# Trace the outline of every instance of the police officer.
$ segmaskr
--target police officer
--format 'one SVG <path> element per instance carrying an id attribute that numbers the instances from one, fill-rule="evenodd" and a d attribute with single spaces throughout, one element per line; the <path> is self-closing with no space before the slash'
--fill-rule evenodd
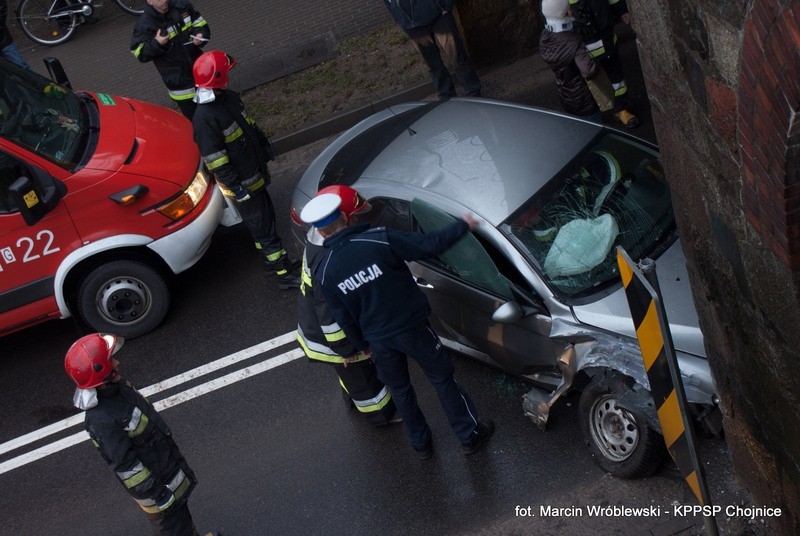
<path id="1" fill-rule="evenodd" d="M 192 72 L 193 63 L 201 54 L 201 49 L 210 38 L 210 29 L 208 23 L 189 2 L 181 0 L 147 0 L 147 4 L 135 25 L 130 48 L 134 56 L 142 63 L 153 62 L 169 92 L 169 96 L 178 106 L 184 116 L 191 120 L 196 106 L 194 100 L 195 88 Z"/>
<path id="2" fill-rule="evenodd" d="M 418 404 L 408 371 L 407 355 L 416 360 L 435 389 L 453 431 L 460 441 L 464 454 L 470 455 L 478 451 L 494 433 L 493 421 L 478 421 L 477 412 L 469 396 L 455 381 L 452 361 L 427 321 L 430 306 L 411 275 L 405 262 L 433 257 L 445 251 L 469 230 L 477 228 L 478 222 L 468 216 L 439 231 L 425 234 L 401 232 L 383 227 L 370 229 L 368 224 L 349 226 L 340 210 L 341 198 L 334 194 L 323 194 L 312 199 L 301 212 L 301 219 L 315 226 L 326 239 L 324 245 L 328 250 L 316 269 L 314 279 L 319 282 L 331 313 L 356 348 L 361 351 L 370 350 L 380 378 L 391 390 L 411 444 L 421 459 L 429 459 L 433 453 L 431 431 Z"/>
<path id="3" fill-rule="evenodd" d="M 180 452 L 166 423 L 147 400 L 127 382 L 123 380 L 119 372 L 117 359 L 113 357 L 123 344 L 123 339 L 109 334 L 94 333 L 78 339 L 66 353 L 65 370 L 77 385 L 74 397 L 75 406 L 85 411 L 85 427 L 93 442 L 108 465 L 113 469 L 124 488 L 147 514 L 156 534 L 171 535 L 192 535 L 197 534 L 187 503 L 189 497 L 196 484 L 195 475 Z"/>
<path id="4" fill-rule="evenodd" d="M 324 239 L 313 225 L 308 231 L 301 275 L 302 281 L 298 298 L 298 316 L 297 339 L 309 359 L 315 362 L 332 364 L 337 374 L 347 402 L 354 405 L 367 421 L 377 426 L 401 422 L 389 390 L 378 378 L 375 366 L 366 352 L 359 352 L 348 339 L 329 312 L 319 286 L 314 284 L 313 273 L 325 253 L 322 243 Z M 346 221 L 351 221 L 370 210 L 370 205 L 355 189 L 341 185 L 325 187 L 318 194 L 334 193 L 342 199 L 340 209 Z M 344 356 L 355 356 L 346 361 Z"/>
<path id="5" fill-rule="evenodd" d="M 269 276 L 276 276 L 281 289 L 300 288 L 300 279 L 297 273 L 299 263 L 290 260 L 277 233 L 275 211 L 267 189 L 269 182 L 268 160 L 273 158 L 271 146 L 266 136 L 247 114 L 239 94 L 227 88 L 230 70 L 237 64 L 233 58 L 220 51 L 210 51 L 201 55 L 194 64 L 193 70 L 195 83 L 198 89 L 195 99 L 199 104 L 193 119 L 194 139 L 198 146 L 206 166 L 214 175 L 218 185 L 226 197 L 234 199 L 241 217 L 248 228 L 262 257 L 264 271 Z"/>

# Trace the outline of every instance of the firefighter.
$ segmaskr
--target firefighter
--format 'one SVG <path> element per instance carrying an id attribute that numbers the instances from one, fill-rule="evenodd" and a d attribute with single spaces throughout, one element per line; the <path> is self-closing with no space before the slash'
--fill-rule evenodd
<path id="1" fill-rule="evenodd" d="M 575 31 L 583 36 L 585 46 L 590 56 L 600 63 L 608 76 L 614 92 L 613 116 L 626 128 L 634 128 L 639 125 L 639 120 L 628 108 L 628 90 L 624 75 L 623 66 L 617 44 L 617 37 L 615 26 L 619 20 L 629 25 L 630 21 L 626 0 L 569 0 Z"/>
<path id="2" fill-rule="evenodd" d="M 330 314 L 318 286 L 313 283 L 312 275 L 325 251 L 322 245 L 323 239 L 316 227 L 311 226 L 307 234 L 307 243 L 304 251 L 301 275 L 302 282 L 298 299 L 298 315 L 297 338 L 307 357 L 312 361 L 332 364 L 337 374 L 347 402 L 353 405 L 364 415 L 368 422 L 378 426 L 401 422 L 389 390 L 377 377 L 376 369 L 367 352 L 358 352 Z M 335 185 L 321 189 L 317 195 L 332 193 L 340 196 L 342 200 L 340 208 L 348 223 L 371 209 L 370 205 L 357 191 L 347 186 Z M 344 356 L 356 356 L 346 360 Z"/>
<path id="3" fill-rule="evenodd" d="M 123 380 L 118 369 L 119 362 L 114 356 L 123 344 L 123 339 L 110 334 L 94 333 L 78 339 L 68 350 L 65 361 L 66 372 L 77 385 L 73 401 L 77 408 L 85 411 L 85 424 L 86 430 L 103 458 L 114 471 L 124 488 L 147 514 L 156 534 L 171 535 L 193 535 L 197 534 L 188 506 L 188 499 L 196 484 L 195 476 L 173 440 L 170 428 L 149 402 L 127 381 Z"/>
<path id="4" fill-rule="evenodd" d="M 277 233 L 275 211 L 267 189 L 270 179 L 267 162 L 275 157 L 267 137 L 247 114 L 239 94 L 227 88 L 230 70 L 237 64 L 233 58 L 219 50 L 203 53 L 194 64 L 194 80 L 198 89 L 195 99 L 199 103 L 193 119 L 194 138 L 207 168 L 215 177 L 218 185 L 226 197 L 233 199 L 244 222 L 248 228 L 262 257 L 264 271 L 269 276 L 277 276 L 279 289 L 300 288 L 300 279 L 297 273 L 300 263 L 290 260 Z"/>
<path id="5" fill-rule="evenodd" d="M 208 23 L 190 3 L 182 0 L 147 0 L 147 4 L 135 25 L 130 48 L 135 58 L 142 63 L 153 62 L 168 90 L 170 98 L 175 102 L 184 116 L 191 120 L 196 106 L 194 101 L 195 87 L 192 75 L 193 62 L 202 54 L 201 48 L 210 40 L 210 29 Z"/>

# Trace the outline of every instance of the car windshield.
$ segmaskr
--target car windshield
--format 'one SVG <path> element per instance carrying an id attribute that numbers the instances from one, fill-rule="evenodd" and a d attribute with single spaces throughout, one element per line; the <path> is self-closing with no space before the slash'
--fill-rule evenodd
<path id="1" fill-rule="evenodd" d="M 76 94 L 31 71 L 24 70 L 9 62 L 0 62 L 0 135 L 34 152 L 67 170 L 71 170 L 76 167 L 85 147 L 86 139 L 85 116 L 84 107 Z"/>
<path id="2" fill-rule="evenodd" d="M 675 226 L 669 188 L 661 166 L 657 150 L 639 141 L 605 130 L 597 137 L 575 158 L 502 224 L 501 229 L 529 258 L 555 293 L 567 301 L 581 299 L 607 289 L 620 282 L 614 247 L 621 245 L 635 261 L 647 256 L 655 258 L 675 239 Z"/>

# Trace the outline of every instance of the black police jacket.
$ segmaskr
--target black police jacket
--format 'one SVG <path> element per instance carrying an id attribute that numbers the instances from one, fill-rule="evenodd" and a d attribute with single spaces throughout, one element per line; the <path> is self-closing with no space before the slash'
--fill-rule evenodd
<path id="1" fill-rule="evenodd" d="M 200 33 L 206 39 L 210 39 L 210 28 L 206 21 L 188 1 L 172 0 L 167 14 L 162 14 L 149 5 L 145 5 L 143 14 L 139 16 L 134 28 L 130 49 L 135 57 L 142 63 L 153 62 L 174 99 L 191 98 L 195 86 L 192 69 L 194 62 L 202 53 L 199 47 L 192 44 L 192 37 Z M 159 29 L 170 36 L 166 45 L 162 46 L 154 39 Z M 171 90 L 186 90 L 187 93 L 174 92 Z"/>
<path id="2" fill-rule="evenodd" d="M 85 427 L 93 442 L 106 462 L 115 472 L 124 488 L 139 504 L 142 509 L 149 513 L 158 513 L 187 500 L 196 483 L 195 476 L 173 440 L 169 427 L 148 401 L 127 382 L 122 381 L 97 390 L 98 404 L 86 411 Z"/>
<path id="3" fill-rule="evenodd" d="M 323 242 L 329 251 L 316 269 L 314 279 L 319 282 L 331 313 L 357 349 L 366 350 L 371 340 L 385 339 L 411 328 L 424 321 L 430 313 L 430 307 L 426 297 L 418 287 L 405 262 L 425 259 L 436 256 L 445 251 L 467 232 L 469 226 L 460 220 L 439 231 L 427 233 L 402 232 L 382 227 L 369 229 L 367 224 L 346 228 Z"/>

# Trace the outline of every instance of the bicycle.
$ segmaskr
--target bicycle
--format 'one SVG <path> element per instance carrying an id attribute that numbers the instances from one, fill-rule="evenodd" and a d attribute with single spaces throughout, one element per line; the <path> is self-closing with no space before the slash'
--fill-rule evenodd
<path id="1" fill-rule="evenodd" d="M 20 28 L 26 37 L 39 44 L 47 46 L 54 46 L 64 43 L 72 37 L 77 27 L 85 22 L 101 4 L 96 4 L 91 0 L 20 0 L 17 8 L 16 17 Z M 132 15 L 142 14 L 147 0 L 114 0 L 115 4 L 125 13 Z"/>

